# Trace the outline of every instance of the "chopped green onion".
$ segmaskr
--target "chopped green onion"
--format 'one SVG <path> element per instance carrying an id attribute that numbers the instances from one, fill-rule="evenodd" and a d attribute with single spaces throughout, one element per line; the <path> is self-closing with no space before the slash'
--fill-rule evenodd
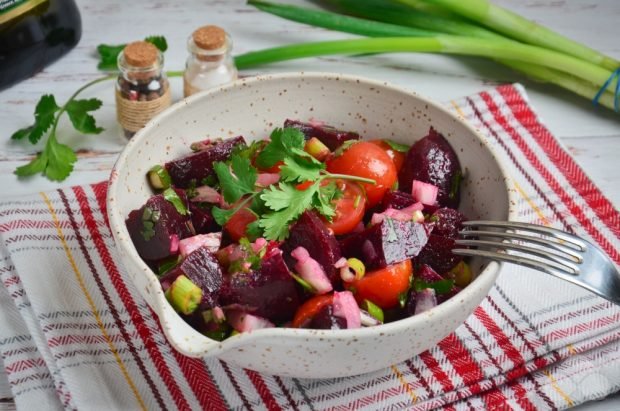
<path id="1" fill-rule="evenodd" d="M 409 152 L 410 147 L 409 145 L 398 143 L 392 140 L 388 139 L 384 139 L 385 143 L 389 145 L 392 149 L 398 152 L 405 153 Z"/>
<path id="2" fill-rule="evenodd" d="M 160 165 L 156 165 L 149 170 L 148 175 L 149 181 L 152 188 L 157 190 L 166 189 L 171 186 L 171 178 L 169 174 L 165 168 Z"/>
<path id="3" fill-rule="evenodd" d="M 308 282 L 299 276 L 292 272 L 290 272 L 290 275 L 301 285 L 303 289 L 313 294 L 317 292 L 316 291 L 312 285 L 308 283 Z"/>
<path id="4" fill-rule="evenodd" d="M 177 278 L 165 292 L 166 297 L 175 310 L 185 315 L 188 315 L 194 312 L 198 307 L 202 298 L 202 290 L 184 275 L 177 277 Z"/>
<path id="5" fill-rule="evenodd" d="M 354 271 L 355 275 L 355 279 L 358 280 L 362 279 L 364 277 L 366 270 L 364 263 L 360 260 L 356 258 L 348 258 L 347 260 L 347 264 L 349 268 L 350 268 Z"/>
<path id="6" fill-rule="evenodd" d="M 610 70 L 616 70 L 620 65 L 620 61 L 608 57 L 584 45 L 569 39 L 549 29 L 499 6 L 493 4 L 487 0 L 425 0 L 424 3 L 441 7 L 447 10 L 458 14 L 520 41 L 558 51 L 593 63 Z M 397 0 L 403 3 L 415 6 L 420 0 Z"/>
<path id="7" fill-rule="evenodd" d="M 173 205 L 179 214 L 183 215 L 187 215 L 188 211 L 185 205 L 179 196 L 173 188 L 167 188 L 163 193 L 164 198 Z"/>
<path id="8" fill-rule="evenodd" d="M 362 303 L 361 308 L 366 311 L 373 317 L 379 321 L 383 323 L 384 321 L 384 314 L 382 309 L 378 306 L 369 300 L 365 299 Z"/>
<path id="9" fill-rule="evenodd" d="M 459 287 L 463 287 L 467 286 L 471 282 L 473 278 L 473 274 L 469 265 L 465 261 L 461 261 L 449 271 L 450 276 L 454 279 L 454 283 Z"/>
<path id="10" fill-rule="evenodd" d="M 312 137 L 305 142 L 304 150 L 311 155 L 317 160 L 322 161 L 330 154 L 329 148 L 324 144 L 316 137 Z"/>

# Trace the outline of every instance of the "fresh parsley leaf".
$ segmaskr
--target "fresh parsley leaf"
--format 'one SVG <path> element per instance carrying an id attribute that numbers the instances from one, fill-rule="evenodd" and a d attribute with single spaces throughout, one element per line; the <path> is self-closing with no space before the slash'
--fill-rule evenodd
<path id="1" fill-rule="evenodd" d="M 293 185 L 280 182 L 277 187 L 271 186 L 263 191 L 260 196 L 265 203 L 273 212 L 262 215 L 259 224 L 264 230 L 264 235 L 266 239 L 280 241 L 285 239 L 288 236 L 290 223 L 296 219 L 307 209 L 312 205 L 313 199 L 318 190 L 318 183 L 316 183 L 305 190 L 297 190 Z"/>
<path id="2" fill-rule="evenodd" d="M 253 241 L 255 241 L 255 240 L 263 235 L 263 231 L 259 224 L 259 220 L 258 219 L 246 225 L 246 230 L 245 232 L 249 239 Z"/>
<path id="3" fill-rule="evenodd" d="M 386 139 L 384 139 L 385 143 L 389 145 L 393 150 L 400 152 L 405 153 L 409 151 L 410 146 L 404 144 L 398 143 L 392 140 Z"/>
<path id="4" fill-rule="evenodd" d="M 248 159 L 234 154 L 231 159 L 231 164 L 232 172 L 226 164 L 222 162 L 215 162 L 214 168 L 220 183 L 225 201 L 229 203 L 233 203 L 237 201 L 243 196 L 254 192 L 257 176 L 257 170 L 253 167 Z"/>
<path id="5" fill-rule="evenodd" d="M 73 149 L 66 145 L 58 143 L 51 135 L 46 146 L 46 151 L 48 159 L 47 165 L 45 170 L 45 174 L 51 181 L 62 181 L 73 171 L 74 164 L 77 160 L 77 157 Z"/>
<path id="6" fill-rule="evenodd" d="M 101 44 L 96 47 L 100 57 L 100 59 L 97 68 L 104 71 L 117 69 L 117 60 L 118 56 L 123 50 L 126 44 L 116 45 L 111 45 Z"/>
<path id="7" fill-rule="evenodd" d="M 104 129 L 96 126 L 95 118 L 87 112 L 98 110 L 102 104 L 101 100 L 94 98 L 90 99 L 73 100 L 68 103 L 65 108 L 75 129 L 86 134 L 100 134 Z"/>
<path id="8" fill-rule="evenodd" d="M 22 177 L 31 176 L 40 173 L 44 171 L 48 161 L 45 152 L 41 152 L 29 163 L 23 166 L 17 168 L 14 173 L 18 176 Z"/>
<path id="9" fill-rule="evenodd" d="M 211 210 L 212 215 L 217 224 L 221 226 L 223 226 L 232 216 L 237 210 L 238 209 L 223 209 L 216 206 L 214 206 Z"/>
<path id="10" fill-rule="evenodd" d="M 168 47 L 166 39 L 164 36 L 160 36 L 154 35 L 156 36 L 149 36 L 145 38 L 145 41 L 150 43 L 156 46 L 161 52 L 165 52 L 166 51 Z"/>
<path id="11" fill-rule="evenodd" d="M 24 128 L 23 128 L 16 131 L 11 137 L 12 140 L 21 140 L 27 136 L 29 136 L 34 126 L 29 126 Z"/>
<path id="12" fill-rule="evenodd" d="M 312 205 L 316 210 L 330 221 L 335 215 L 335 206 L 331 203 L 342 196 L 342 192 L 333 181 L 325 185 L 319 187 L 318 194 L 314 197 Z"/>
<path id="13" fill-rule="evenodd" d="M 173 205 L 179 214 L 183 215 L 187 215 L 188 211 L 185 205 L 182 200 L 173 188 L 169 188 L 165 190 L 164 189 L 163 194 L 164 198 Z"/>
<path id="14" fill-rule="evenodd" d="M 57 104 L 53 95 L 43 95 L 39 101 L 35 109 L 35 122 L 28 136 L 29 141 L 33 144 L 36 144 L 47 130 L 52 126 L 56 112 L 61 109 Z"/>
<path id="15" fill-rule="evenodd" d="M 282 180 L 286 182 L 293 182 L 314 181 L 320 177 L 320 171 L 324 168 L 320 165 L 318 166 L 312 163 L 305 161 L 297 161 L 289 156 L 284 159 L 284 164 L 280 168 L 280 175 Z"/>
<path id="16" fill-rule="evenodd" d="M 292 150 L 295 148 L 302 151 L 304 146 L 305 138 L 303 134 L 300 130 L 293 128 L 275 128 L 270 136 L 270 141 L 259 154 L 256 161 L 257 165 L 264 168 L 268 168 L 273 166 L 280 161 L 283 161 L 286 156 L 291 157 L 297 153 Z"/>
<path id="17" fill-rule="evenodd" d="M 74 163 L 77 161 L 77 156 L 71 148 L 63 144 L 58 143 L 54 135 L 50 135 L 43 151 L 29 163 L 16 169 L 15 174 L 21 177 L 30 176 L 39 173 L 44 173 L 51 181 L 62 181 L 72 172 Z"/>

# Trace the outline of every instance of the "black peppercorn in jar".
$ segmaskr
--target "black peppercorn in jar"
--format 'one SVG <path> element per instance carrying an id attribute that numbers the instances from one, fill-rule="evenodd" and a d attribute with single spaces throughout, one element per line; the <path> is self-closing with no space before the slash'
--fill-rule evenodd
<path id="1" fill-rule="evenodd" d="M 141 41 L 128 44 L 118 58 L 118 67 L 120 72 L 116 86 L 116 95 L 117 117 L 126 137 L 130 138 L 152 118 L 171 105 L 171 97 L 169 83 L 163 71 L 163 55 L 153 44 Z"/>

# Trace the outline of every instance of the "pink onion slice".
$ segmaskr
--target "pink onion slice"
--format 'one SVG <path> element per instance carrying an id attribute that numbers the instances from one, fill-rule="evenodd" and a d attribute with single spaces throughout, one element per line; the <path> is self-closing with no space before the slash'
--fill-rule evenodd
<path id="1" fill-rule="evenodd" d="M 173 234 L 169 236 L 170 241 L 170 245 L 169 250 L 171 254 L 176 254 L 179 250 L 179 243 L 180 245 L 179 237 L 175 234 Z"/>
<path id="2" fill-rule="evenodd" d="M 280 177 L 279 173 L 259 173 L 257 177 L 256 183 L 258 186 L 265 187 L 269 186 L 269 185 L 277 183 L 280 179 Z"/>
<path id="3" fill-rule="evenodd" d="M 347 324 L 347 329 L 360 328 L 361 326 L 361 313 L 358 305 L 352 293 L 348 291 L 339 292 L 335 291 L 333 299 L 333 311 L 334 315 L 345 319 Z"/>
<path id="4" fill-rule="evenodd" d="M 438 187 L 434 185 L 417 180 L 413 180 L 412 185 L 412 195 L 415 200 L 423 204 L 428 205 L 435 205 L 438 192 Z"/>
<path id="5" fill-rule="evenodd" d="M 437 305 L 437 301 L 436 297 L 435 290 L 431 288 L 426 288 L 416 293 L 416 303 L 415 310 L 414 314 L 419 314 L 429 310 Z"/>
<path id="6" fill-rule="evenodd" d="M 386 218 L 390 218 L 401 221 L 409 221 L 413 220 L 419 223 L 419 218 L 418 214 L 424 207 L 421 202 L 417 202 L 403 209 L 388 208 L 381 213 L 374 213 L 371 218 L 371 225 L 378 224 L 382 222 Z"/>
<path id="7" fill-rule="evenodd" d="M 294 267 L 297 273 L 307 282 L 311 285 L 317 294 L 324 294 L 330 292 L 333 288 L 331 283 L 320 264 L 310 256 L 308 252 L 305 248 L 300 246 L 296 248 L 291 252 L 291 256 L 297 260 L 297 262 Z"/>
<path id="8" fill-rule="evenodd" d="M 203 246 L 207 247 L 210 252 L 215 253 L 219 249 L 221 242 L 221 231 L 216 233 L 200 234 L 181 240 L 178 247 L 182 257 L 185 257 L 190 254 L 197 249 Z"/>
<path id="9" fill-rule="evenodd" d="M 195 191 L 196 194 L 190 198 L 190 201 L 195 202 L 206 202 L 215 204 L 219 204 L 222 200 L 221 194 L 216 190 L 209 186 L 205 185 L 196 188 Z"/>
<path id="10" fill-rule="evenodd" d="M 259 329 L 268 328 L 272 328 L 276 326 L 268 320 L 264 318 L 252 315 L 242 311 L 234 310 L 227 312 L 226 317 L 231 326 L 238 332 L 250 332 Z"/>

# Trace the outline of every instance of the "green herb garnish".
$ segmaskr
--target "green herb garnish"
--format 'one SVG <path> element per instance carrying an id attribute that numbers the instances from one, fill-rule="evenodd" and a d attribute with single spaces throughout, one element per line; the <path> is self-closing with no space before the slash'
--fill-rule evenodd
<path id="1" fill-rule="evenodd" d="M 385 143 L 389 145 L 393 150 L 404 153 L 408 152 L 410 146 L 405 144 L 398 143 L 392 140 L 386 139 L 384 139 Z"/>
<path id="2" fill-rule="evenodd" d="M 173 188 L 169 188 L 163 191 L 163 195 L 165 199 L 173 205 L 178 213 L 182 215 L 187 215 L 188 211 L 186 206 L 182 200 Z"/>
<path id="3" fill-rule="evenodd" d="M 454 284 L 454 279 L 448 279 L 440 280 L 433 282 L 426 282 L 420 279 L 414 279 L 413 286 L 416 291 L 422 291 L 423 289 L 430 288 L 435 290 L 436 294 L 446 294 L 450 292 L 453 288 Z"/>

